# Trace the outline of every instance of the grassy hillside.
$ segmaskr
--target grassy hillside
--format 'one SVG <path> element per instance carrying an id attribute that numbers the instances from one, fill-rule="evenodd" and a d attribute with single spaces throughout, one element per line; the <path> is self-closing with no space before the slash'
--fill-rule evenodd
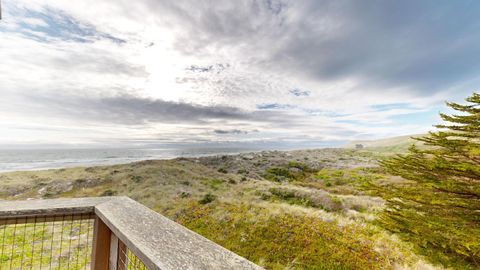
<path id="1" fill-rule="evenodd" d="M 343 147 L 350 149 L 355 149 L 356 145 L 359 144 L 363 145 L 364 149 L 381 153 L 393 154 L 398 153 L 402 153 L 406 152 L 411 145 L 414 144 L 417 146 L 421 146 L 422 144 L 411 137 L 421 137 L 426 134 L 417 134 L 415 135 L 411 135 L 394 137 L 382 139 L 375 140 L 371 140 L 353 141 Z"/>
<path id="2" fill-rule="evenodd" d="M 238 155 L 138 162 L 121 165 L 25 172 L 0 173 L 0 196 L 5 199 L 15 199 L 127 195 L 176 221 L 268 269 L 434 269 L 433 265 L 415 253 L 411 244 L 400 240 L 375 224 L 376 216 L 384 210 L 384 199 L 369 190 L 369 183 L 401 183 L 402 180 L 386 175 L 377 167 L 375 159 L 379 153 L 346 149 L 324 149 L 285 152 L 275 151 Z"/>

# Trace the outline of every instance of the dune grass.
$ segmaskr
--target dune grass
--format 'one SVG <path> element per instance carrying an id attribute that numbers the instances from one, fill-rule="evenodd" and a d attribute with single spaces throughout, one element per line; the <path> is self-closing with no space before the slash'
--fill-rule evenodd
<path id="1" fill-rule="evenodd" d="M 371 193 L 366 187 L 368 182 L 391 183 L 397 181 L 375 167 L 372 160 L 377 154 L 363 151 L 326 149 L 285 152 L 271 152 L 247 155 L 151 161 L 146 161 L 120 165 L 0 174 L 0 198 L 11 199 L 101 196 L 126 195 L 134 199 L 268 269 L 377 269 L 414 268 L 420 265 L 436 269 L 414 253 L 412 246 L 376 225 L 375 221 L 384 208 L 380 195 Z"/>
<path id="2" fill-rule="evenodd" d="M 174 216 L 176 221 L 185 226 L 235 252 L 269 269 L 386 269 L 393 268 L 394 262 L 399 263 L 399 258 L 392 257 L 392 254 L 377 251 L 375 232 L 367 227 L 360 225 L 350 225 L 340 226 L 334 221 L 324 221 L 317 217 L 286 213 L 272 214 L 266 209 L 248 204 L 213 203 L 208 205 L 202 205 L 195 203 L 191 203 L 184 209 L 168 215 Z"/>

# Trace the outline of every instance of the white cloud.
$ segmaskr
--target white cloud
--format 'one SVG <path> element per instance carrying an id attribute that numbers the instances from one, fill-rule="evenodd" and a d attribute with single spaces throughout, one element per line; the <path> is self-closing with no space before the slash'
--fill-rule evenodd
<path id="1" fill-rule="evenodd" d="M 423 123 L 398 123 L 394 116 L 424 112 L 446 99 L 459 99 L 478 79 L 472 72 L 477 66 L 474 60 L 459 64 L 456 72 L 439 64 L 456 64 L 456 58 L 465 58 L 450 48 L 448 37 L 460 38 L 454 24 L 448 32 L 442 32 L 426 12 L 427 23 L 384 17 L 382 12 L 391 8 L 389 4 L 380 5 L 378 13 L 354 1 L 173 1 L 141 0 L 137 1 L 99 0 L 72 1 L 68 0 L 17 1 L 7 0 L 4 4 L 4 19 L 0 25 L 0 116 L 1 143 L 70 141 L 84 143 L 101 141 L 144 140 L 196 141 L 207 140 L 340 140 L 360 137 L 385 136 L 425 129 Z M 454 48 L 471 53 L 475 51 L 476 38 L 466 38 Z M 414 29 L 431 29 L 431 43 L 439 44 L 434 49 L 424 45 L 430 41 Z M 407 19 L 416 17 L 409 2 L 400 7 Z M 375 104 L 409 104 L 403 108 L 375 109 Z M 261 104 L 278 104 L 284 109 L 258 110 Z M 293 88 L 308 95 L 292 95 Z M 420 9 L 427 11 L 433 6 L 421 5 Z M 238 131 L 223 133 L 214 130 Z"/>

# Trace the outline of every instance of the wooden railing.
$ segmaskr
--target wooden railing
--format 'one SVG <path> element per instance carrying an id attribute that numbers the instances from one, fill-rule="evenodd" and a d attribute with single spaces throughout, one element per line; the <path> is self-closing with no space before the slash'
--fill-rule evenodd
<path id="1" fill-rule="evenodd" d="M 153 270 L 202 269 L 261 269 L 260 267 L 224 248 L 172 221 L 127 197 L 102 197 L 94 198 L 59 199 L 16 201 L 0 201 L 0 234 L 1 240 L 0 269 L 95 269 L 104 270 L 149 269 Z"/>

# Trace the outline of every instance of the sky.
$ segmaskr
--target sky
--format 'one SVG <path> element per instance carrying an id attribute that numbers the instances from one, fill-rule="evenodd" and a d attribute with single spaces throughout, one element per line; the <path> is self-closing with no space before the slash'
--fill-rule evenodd
<path id="1" fill-rule="evenodd" d="M 180 144 L 219 145 L 316 145 L 331 146 L 352 140 L 375 139 L 393 136 L 424 133 L 440 120 L 437 113 L 446 111 L 445 101 L 460 101 L 478 89 L 480 82 L 480 1 L 410 0 L 405 1 L 285 0 L 204 1 L 166 0 L 2 0 L 3 17 L 0 24 L 0 146 L 131 146 Z"/>

